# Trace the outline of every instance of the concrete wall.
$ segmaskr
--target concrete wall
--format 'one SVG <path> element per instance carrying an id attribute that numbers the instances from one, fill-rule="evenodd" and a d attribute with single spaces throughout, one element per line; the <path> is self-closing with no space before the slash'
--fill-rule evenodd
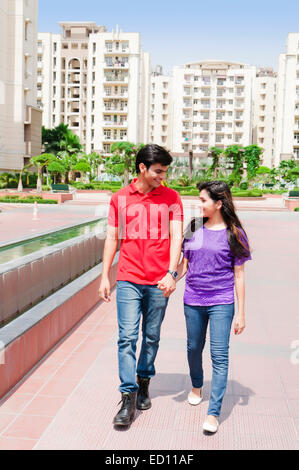
<path id="1" fill-rule="evenodd" d="M 0 325 L 8 321 L 67 284 L 86 271 L 92 268 L 102 260 L 102 256 L 104 244 L 104 239 L 103 234 L 93 234 L 88 236 L 84 235 L 76 238 L 39 251 L 30 255 L 23 257 L 18 260 L 0 265 Z"/>

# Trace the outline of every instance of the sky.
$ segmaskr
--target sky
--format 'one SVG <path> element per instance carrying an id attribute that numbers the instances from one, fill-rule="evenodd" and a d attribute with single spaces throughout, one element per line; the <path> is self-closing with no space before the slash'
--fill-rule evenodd
<path id="1" fill-rule="evenodd" d="M 39 32 L 60 33 L 61 29 L 58 23 L 62 21 L 93 21 L 98 25 L 105 25 L 108 31 L 116 30 L 116 24 L 123 32 L 137 32 L 141 33 L 142 49 L 151 55 L 152 70 L 157 65 L 162 65 L 164 73 L 170 73 L 173 66 L 201 60 L 214 59 L 237 61 L 252 65 L 270 67 L 277 71 L 279 54 L 284 53 L 288 32 L 299 32 L 299 0 L 252 0 L 248 2 L 240 0 L 122 0 L 39 0 Z"/>

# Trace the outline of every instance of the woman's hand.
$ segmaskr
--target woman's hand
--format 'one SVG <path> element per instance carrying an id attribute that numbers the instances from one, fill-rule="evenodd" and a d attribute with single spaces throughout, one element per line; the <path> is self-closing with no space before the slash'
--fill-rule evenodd
<path id="1" fill-rule="evenodd" d="M 241 314 L 243 315 L 238 314 L 236 317 L 234 324 L 234 329 L 235 335 L 237 335 L 241 334 L 244 330 L 246 325 L 245 324 L 245 315 Z"/>
<path id="2" fill-rule="evenodd" d="M 158 282 L 158 288 L 163 291 L 164 297 L 169 297 L 176 289 L 176 283 L 174 279 L 171 274 L 167 273 L 165 277 Z"/>

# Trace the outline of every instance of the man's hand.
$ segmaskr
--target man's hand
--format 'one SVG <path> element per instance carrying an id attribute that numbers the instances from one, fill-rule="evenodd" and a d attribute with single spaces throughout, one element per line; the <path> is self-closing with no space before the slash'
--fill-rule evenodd
<path id="1" fill-rule="evenodd" d="M 106 302 L 110 302 L 111 298 L 110 286 L 110 282 L 108 278 L 102 278 L 101 281 L 99 290 L 99 294 L 100 298 Z"/>
<path id="2" fill-rule="evenodd" d="M 165 277 L 158 282 L 158 288 L 163 291 L 163 293 L 165 297 L 169 297 L 175 290 L 176 288 L 176 284 L 175 280 L 171 274 L 169 273 L 167 273 Z"/>

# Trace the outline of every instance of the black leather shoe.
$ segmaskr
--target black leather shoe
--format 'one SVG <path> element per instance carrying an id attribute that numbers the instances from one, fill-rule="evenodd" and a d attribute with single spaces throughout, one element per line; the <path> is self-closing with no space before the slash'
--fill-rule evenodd
<path id="1" fill-rule="evenodd" d="M 134 393 L 122 393 L 122 399 L 120 403 L 122 402 L 122 405 L 119 411 L 115 417 L 113 422 L 115 426 L 126 426 L 130 425 L 133 420 L 135 414 L 136 406 L 136 398 L 137 392 L 132 392 Z"/>
<path id="2" fill-rule="evenodd" d="M 145 378 L 138 376 L 137 377 L 137 382 L 139 386 L 139 388 L 137 394 L 137 409 L 142 410 L 146 410 L 150 408 L 151 408 L 151 401 L 149 396 L 148 387 L 149 389 L 150 378 Z"/>

